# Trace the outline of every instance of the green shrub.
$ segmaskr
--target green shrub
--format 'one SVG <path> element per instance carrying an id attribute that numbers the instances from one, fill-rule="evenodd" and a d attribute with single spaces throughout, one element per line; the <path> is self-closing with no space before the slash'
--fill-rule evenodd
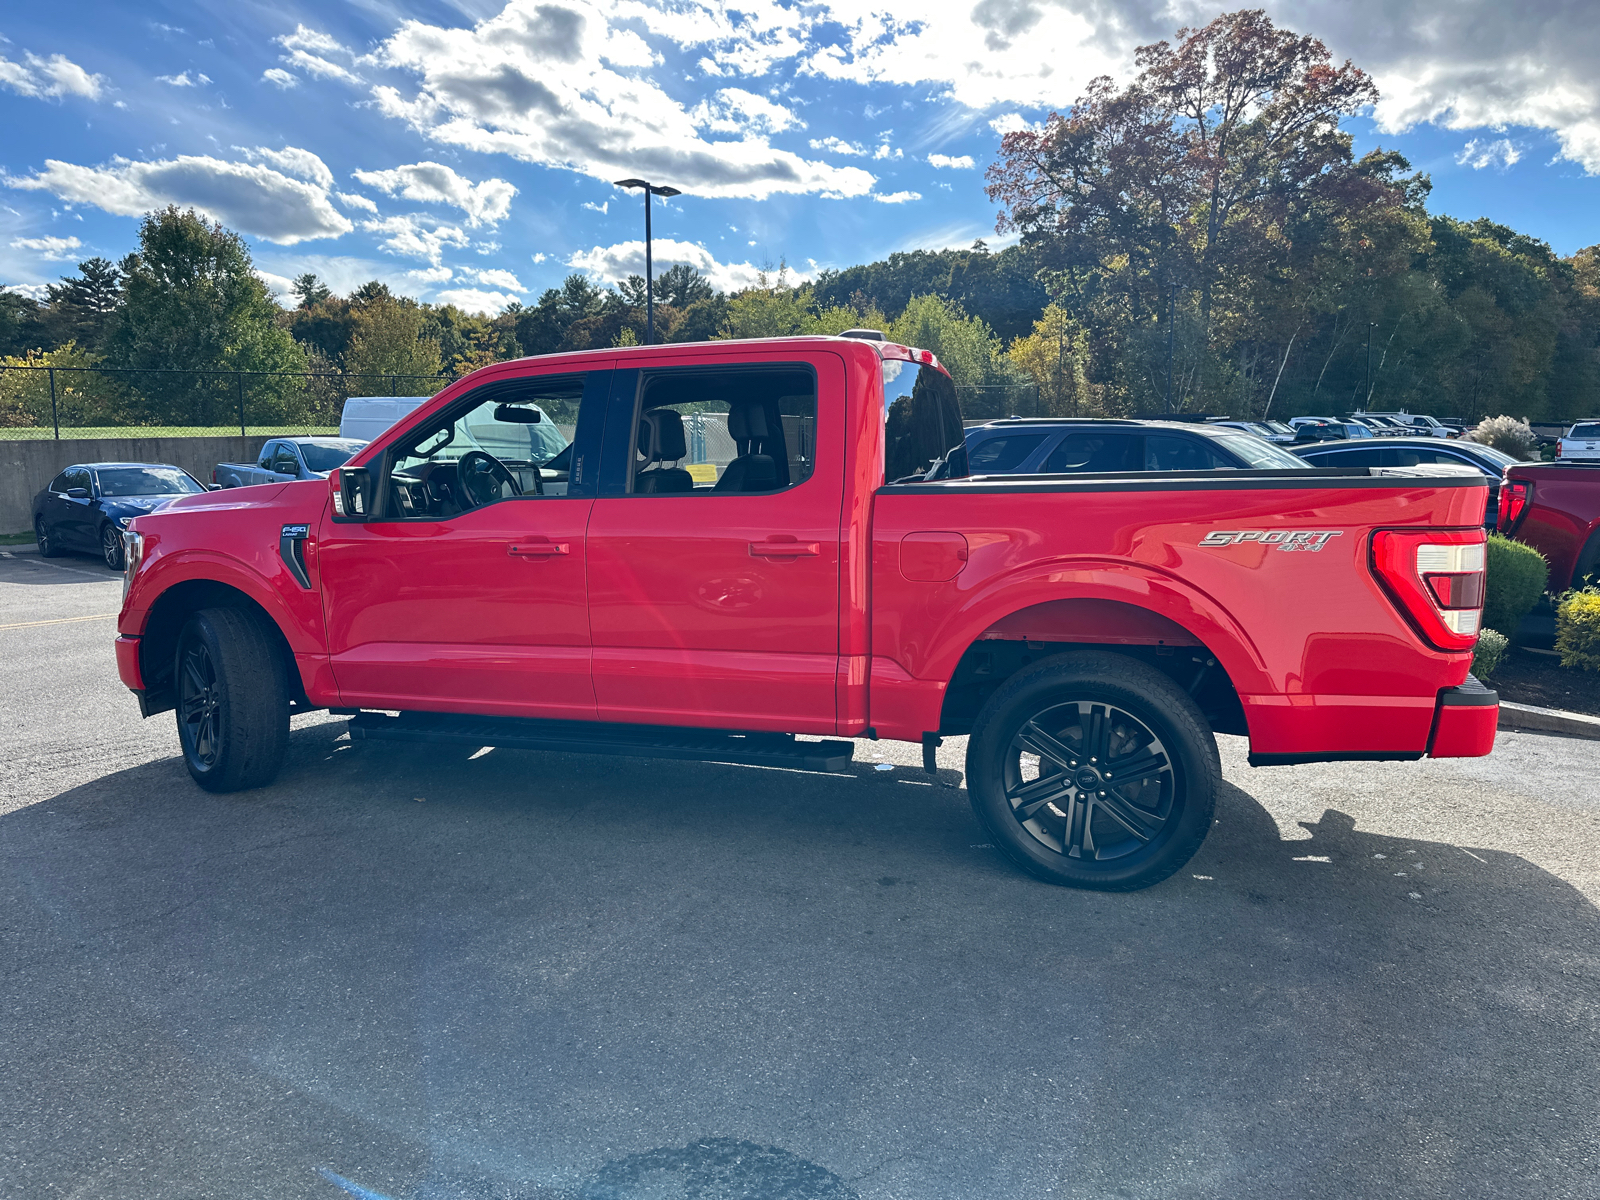
<path id="1" fill-rule="evenodd" d="M 1556 648 L 1561 655 L 1563 667 L 1600 670 L 1600 588 L 1588 587 L 1566 593 L 1557 605 L 1557 633 Z"/>
<path id="2" fill-rule="evenodd" d="M 1539 551 L 1498 534 L 1491 534 L 1488 539 L 1486 569 L 1486 594 L 1482 622 L 1483 627 L 1505 631 L 1513 637 L 1521 621 L 1534 607 L 1545 590 L 1548 578 L 1548 565 Z"/>
<path id="3" fill-rule="evenodd" d="M 1504 635 L 1491 628 L 1485 628 L 1479 634 L 1474 651 L 1471 669 L 1472 674 L 1480 680 L 1486 680 L 1497 668 L 1503 659 L 1510 640 Z"/>

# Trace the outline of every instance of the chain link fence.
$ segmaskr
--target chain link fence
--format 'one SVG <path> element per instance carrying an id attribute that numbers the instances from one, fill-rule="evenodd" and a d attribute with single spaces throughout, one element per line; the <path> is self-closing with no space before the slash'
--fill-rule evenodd
<path id="1" fill-rule="evenodd" d="M 451 376 L 328 372 L 272 372 L 9 365 L 0 366 L 0 440 L 56 440 L 79 438 L 202 436 L 284 436 L 337 434 L 345 401 L 352 396 L 432 396 L 453 380 Z"/>
<path id="2" fill-rule="evenodd" d="M 1010 417 L 1036 417 L 1048 415 L 1041 404 L 1039 387 L 1032 383 L 1019 384 L 973 385 L 956 385 L 956 391 L 963 418 L 966 422 L 971 423 Z"/>

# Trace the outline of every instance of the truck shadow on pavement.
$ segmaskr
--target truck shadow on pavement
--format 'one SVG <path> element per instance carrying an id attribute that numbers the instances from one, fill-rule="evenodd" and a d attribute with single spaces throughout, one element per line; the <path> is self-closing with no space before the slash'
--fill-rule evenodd
<path id="1" fill-rule="evenodd" d="M 200 793 L 171 759 L 120 772 L 0 818 L 0 1094 L 10 1125 L 0 1157 L 0 1194 L 77 1195 L 713 1200 L 987 1196 L 1594 1196 L 1600 1104 L 1600 914 L 1577 890 L 1517 855 L 1367 834 L 1334 809 L 1291 842 L 1248 792 L 1226 786 L 1211 839 L 1183 873 L 1149 891 L 1115 896 L 1053 888 L 1017 874 L 986 844 L 961 792 L 905 767 L 828 776 L 737 767 L 342 741 L 330 723 L 296 727 L 289 765 L 274 787 L 229 798 Z"/>

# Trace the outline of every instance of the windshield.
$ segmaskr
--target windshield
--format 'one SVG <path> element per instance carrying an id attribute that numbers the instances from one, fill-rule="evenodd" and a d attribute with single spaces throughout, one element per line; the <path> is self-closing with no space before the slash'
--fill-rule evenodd
<path id="1" fill-rule="evenodd" d="M 1295 431 L 1291 426 L 1277 421 L 1267 421 L 1263 423 L 1275 433 L 1279 435 L 1293 435 Z"/>
<path id="2" fill-rule="evenodd" d="M 1276 445 L 1257 437 L 1233 435 L 1221 435 L 1216 438 L 1229 451 L 1245 461 L 1252 469 L 1305 469 L 1308 465 L 1303 459 L 1282 449 Z"/>
<path id="3" fill-rule="evenodd" d="M 189 494 L 205 490 L 197 481 L 180 469 L 168 467 L 136 467 L 110 469 L 97 472 L 101 495 L 107 497 Z"/>
<path id="4" fill-rule="evenodd" d="M 1497 466 L 1502 467 L 1519 464 L 1520 460 L 1497 449 L 1480 444 L 1470 448 L 1467 453 L 1476 458 L 1486 460 Z M 1596 426 L 1597 435 L 1600 435 L 1600 426 Z"/>
<path id="5" fill-rule="evenodd" d="M 934 366 L 898 360 L 883 361 L 885 440 L 885 482 L 910 482 L 928 477 L 936 466 L 938 478 L 967 476 L 964 431 L 954 385 L 949 376 Z"/>
<path id="6" fill-rule="evenodd" d="M 313 472 L 328 472 L 342 465 L 360 449 L 367 444 L 361 440 L 337 444 L 300 443 L 300 449 L 306 468 Z"/>

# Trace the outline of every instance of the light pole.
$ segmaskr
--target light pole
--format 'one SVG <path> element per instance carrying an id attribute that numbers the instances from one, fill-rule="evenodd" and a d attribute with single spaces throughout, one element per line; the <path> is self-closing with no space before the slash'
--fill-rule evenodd
<path id="1" fill-rule="evenodd" d="M 665 198 L 681 195 L 680 190 L 671 187 L 655 185 L 641 179 L 630 178 L 614 182 L 617 187 L 643 189 L 645 206 L 646 293 L 647 321 L 645 345 L 653 344 L 653 282 L 651 236 L 651 207 L 650 198 L 652 194 Z"/>
<path id="2" fill-rule="evenodd" d="M 1362 407 L 1364 412 L 1370 405 L 1372 390 L 1372 332 L 1376 327 L 1376 322 L 1369 322 L 1367 340 L 1367 366 L 1366 397 Z"/>

